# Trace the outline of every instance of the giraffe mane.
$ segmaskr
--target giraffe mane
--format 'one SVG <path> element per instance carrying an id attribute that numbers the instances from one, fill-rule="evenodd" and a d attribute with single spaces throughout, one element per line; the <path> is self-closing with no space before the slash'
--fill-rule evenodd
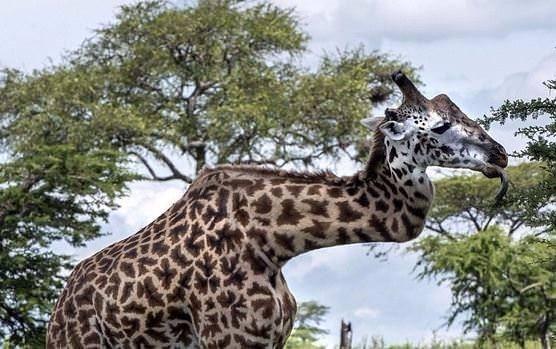
<path id="1" fill-rule="evenodd" d="M 278 169 L 262 165 L 220 165 L 210 168 L 205 168 L 199 173 L 198 178 L 220 171 L 241 172 L 248 174 L 257 175 L 266 178 L 287 178 L 287 179 L 305 183 L 322 183 L 339 185 L 347 182 L 350 177 L 341 177 L 328 170 L 310 171 L 302 171 Z"/>
<path id="2" fill-rule="evenodd" d="M 370 176 L 375 176 L 382 166 L 386 160 L 386 153 L 385 138 L 384 134 L 377 129 L 374 133 L 373 138 L 371 144 L 370 155 L 365 170 L 365 175 Z"/>
<path id="3" fill-rule="evenodd" d="M 240 164 L 232 165 L 227 164 L 211 167 L 206 167 L 201 170 L 197 177 L 199 179 L 214 173 L 223 171 L 236 172 L 242 172 L 248 174 L 257 175 L 266 178 L 287 178 L 287 179 L 305 183 L 322 183 L 334 185 L 341 185 L 349 183 L 355 177 L 359 178 L 359 175 L 351 176 L 339 176 L 328 170 L 307 171 L 289 170 L 279 169 L 263 165 L 254 165 Z M 369 159 L 363 173 L 368 176 L 374 176 L 382 166 L 386 158 L 386 150 L 384 142 L 384 136 L 381 132 L 377 131 L 373 137 Z"/>

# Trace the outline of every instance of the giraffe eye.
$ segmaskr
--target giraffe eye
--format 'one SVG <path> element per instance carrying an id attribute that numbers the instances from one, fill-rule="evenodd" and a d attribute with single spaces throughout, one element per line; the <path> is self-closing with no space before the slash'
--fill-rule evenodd
<path id="1" fill-rule="evenodd" d="M 451 124 L 449 123 L 444 123 L 444 124 L 438 127 L 432 128 L 431 131 L 438 134 L 442 134 L 448 130 L 451 126 Z"/>

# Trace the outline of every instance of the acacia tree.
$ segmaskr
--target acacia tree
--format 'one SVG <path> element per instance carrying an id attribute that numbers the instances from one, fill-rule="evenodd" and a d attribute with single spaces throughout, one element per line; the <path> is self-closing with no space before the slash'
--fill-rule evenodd
<path id="1" fill-rule="evenodd" d="M 316 159 L 344 155 L 357 158 L 363 133 L 358 122 L 378 104 L 394 96 L 388 73 L 401 67 L 410 75 L 414 71 L 407 63 L 361 48 L 324 55 L 319 64 L 311 69 L 304 68 L 298 59 L 304 54 L 308 37 L 301 29 L 293 10 L 280 8 L 268 2 L 246 2 L 238 0 L 200 0 L 191 5 L 176 6 L 164 1 L 144 1 L 122 7 L 114 23 L 99 30 L 77 50 L 71 53 L 59 65 L 29 73 L 5 68 L 0 75 L 0 139 L 3 149 L 0 183 L 0 334 L 9 336 L 12 343 L 19 343 L 42 330 L 46 315 L 60 287 L 69 258 L 48 252 L 52 243 L 60 239 L 78 245 L 100 235 L 99 226 L 128 182 L 139 177 L 159 181 L 178 180 L 188 183 L 205 164 L 248 161 L 284 165 L 314 165 Z"/>
<path id="2" fill-rule="evenodd" d="M 91 71 L 107 86 L 100 91 L 96 104 L 110 104 L 113 115 L 138 118 L 116 135 L 123 149 L 142 163 L 153 180 L 177 179 L 187 182 L 206 164 L 233 162 L 310 165 L 324 156 L 357 155 L 352 146 L 362 139 L 358 121 L 370 112 L 373 106 L 392 97 L 394 91 L 388 74 L 399 66 L 412 73 L 408 64 L 374 52 L 368 53 L 362 48 L 326 55 L 313 71 L 303 68 L 297 59 L 304 53 L 308 37 L 301 29 L 292 10 L 280 8 L 266 2 L 253 3 L 234 0 L 202 0 L 192 7 L 174 7 L 163 1 L 145 2 L 123 8 L 114 24 L 97 31 L 97 36 L 71 57 L 71 66 Z M 190 172 L 171 156 L 176 155 L 194 165 Z"/>
<path id="3" fill-rule="evenodd" d="M 70 89 L 64 92 L 64 102 L 75 106 L 84 117 L 97 119 L 99 124 L 105 123 L 106 136 L 131 158 L 144 166 L 150 180 L 180 180 L 188 184 L 197 172 L 207 164 L 238 162 L 267 163 L 282 166 L 289 164 L 311 166 L 319 159 L 344 155 L 357 160 L 363 135 L 359 120 L 368 115 L 377 104 L 394 97 L 394 87 L 389 77 L 391 72 L 401 68 L 414 77 L 414 69 L 407 63 L 377 52 L 368 52 L 362 47 L 324 55 L 316 67 L 309 69 L 299 64 L 309 38 L 301 29 L 293 10 L 280 8 L 265 1 L 256 3 L 237 0 L 200 0 L 194 6 L 176 7 L 164 1 L 145 1 L 122 8 L 113 24 L 101 29 L 78 50 L 70 54 L 61 66 L 40 72 L 36 75 L 76 74 L 81 87 L 91 91 L 86 101 Z M 33 84 L 33 76 L 22 75 L 20 79 L 13 79 L 3 89 L 11 91 L 16 98 L 20 85 Z M 27 107 L 32 101 L 6 99 L 0 103 Z M 14 110 L 20 120 L 30 117 L 28 108 Z"/>
<path id="4" fill-rule="evenodd" d="M 416 267 L 420 278 L 436 278 L 439 283 L 448 283 L 452 293 L 452 302 L 446 325 L 451 325 L 458 319 L 462 319 L 465 332 L 475 331 L 478 335 L 479 343 L 509 340 L 524 346 L 527 339 L 540 339 L 546 346 L 556 324 L 556 299 L 554 295 L 556 291 L 556 246 L 543 227 L 534 228 L 529 225 L 528 211 L 531 202 L 523 202 L 521 198 L 535 190 L 538 184 L 546 180 L 547 174 L 542 163 L 525 163 L 507 170 L 513 183 L 508 195 L 500 207 L 493 207 L 493 199 L 497 184 L 479 175 L 472 175 L 451 177 L 436 182 L 438 193 L 430 213 L 426 228 L 438 234 L 427 235 L 410 248 L 421 256 Z"/>
<path id="5" fill-rule="evenodd" d="M 12 105 L 2 104 L 0 115 L 0 145 L 2 156 L 0 167 L 0 341 L 4 338 L 11 343 L 34 347 L 44 347 L 44 329 L 49 311 L 63 284 L 63 270 L 70 266 L 70 256 L 52 253 L 49 248 L 54 241 L 64 240 L 71 245 L 80 246 L 87 240 L 100 234 L 100 223 L 107 219 L 109 211 L 115 206 L 114 199 L 124 193 L 125 183 L 135 178 L 125 167 L 125 158 L 110 142 L 97 137 L 97 128 L 92 120 L 88 121 L 60 116 L 74 113 L 74 107 L 57 102 L 57 95 L 71 86 L 77 94 L 79 87 L 73 74 L 70 79 L 59 74 L 55 76 L 32 76 L 33 84 L 25 85 L 16 91 L 5 89 L 0 90 L 0 100 L 23 101 Z M 17 72 L 5 71 L 0 84 L 4 86 L 11 84 L 12 79 L 23 79 Z M 23 109 L 34 116 L 20 120 L 18 113 Z"/>
<path id="6" fill-rule="evenodd" d="M 525 124 L 517 130 L 515 135 L 525 137 L 528 141 L 526 147 L 513 155 L 519 158 L 542 162 L 545 176 L 528 192 L 513 201 L 522 205 L 528 224 L 537 227 L 541 227 L 542 231 L 552 235 L 556 235 L 556 211 L 554 205 L 556 199 L 556 98 L 537 98 L 526 101 L 519 99 L 512 101 L 506 100 L 498 109 L 493 109 L 491 115 L 483 117 L 482 123 L 487 127 L 493 124 L 503 124 L 509 120 L 521 120 Z M 556 90 L 556 80 L 549 80 L 544 83 L 549 93 Z"/>
<path id="7" fill-rule="evenodd" d="M 502 124 L 509 120 L 521 120 L 525 125 L 517 130 L 516 134 L 524 137 L 528 140 L 527 145 L 523 150 L 515 154 L 519 158 L 542 162 L 543 176 L 532 188 L 521 196 L 512 200 L 523 208 L 524 216 L 528 225 L 536 228 L 537 234 L 543 234 L 548 235 L 546 246 L 548 252 L 547 261 L 551 267 L 552 274 L 556 274 L 556 206 L 556 158 L 556 98 L 539 98 L 526 101 L 519 99 L 512 101 L 507 100 L 500 107 L 493 109 L 491 115 L 484 117 L 483 124 L 487 127 L 493 124 Z M 551 342 L 550 333 L 553 341 L 556 330 L 553 323 L 541 322 L 540 327 L 545 334 L 541 340 L 544 348 L 548 348 Z M 556 80 L 548 80 L 543 83 L 551 96 L 556 89 Z M 556 286 L 552 283 L 550 300 L 554 302 L 555 295 L 554 290 Z"/>

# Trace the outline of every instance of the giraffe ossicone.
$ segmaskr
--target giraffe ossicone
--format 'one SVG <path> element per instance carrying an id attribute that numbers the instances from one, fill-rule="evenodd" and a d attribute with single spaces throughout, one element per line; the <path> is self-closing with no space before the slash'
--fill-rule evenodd
<path id="1" fill-rule="evenodd" d="M 291 258 L 307 251 L 337 245 L 365 242 L 403 242 L 416 238 L 421 232 L 434 195 L 434 187 L 426 173 L 427 166 L 460 167 L 483 172 L 487 176 L 499 176 L 507 164 L 507 156 L 503 147 L 492 139 L 477 123 L 471 120 L 444 94 L 429 100 L 423 96 L 403 73 L 397 71 L 392 78 L 403 93 L 403 103 L 397 109 L 387 109 L 382 118 L 362 121 L 375 132 L 367 166 L 352 176 L 338 177 L 329 172 L 313 173 L 285 171 L 253 166 L 220 166 L 202 171 L 181 198 L 158 218 L 135 234 L 104 249 L 79 263 L 72 272 L 52 314 L 47 333 L 47 348 L 282 348 L 291 330 L 296 310 L 295 299 L 288 289 L 280 268 Z"/>

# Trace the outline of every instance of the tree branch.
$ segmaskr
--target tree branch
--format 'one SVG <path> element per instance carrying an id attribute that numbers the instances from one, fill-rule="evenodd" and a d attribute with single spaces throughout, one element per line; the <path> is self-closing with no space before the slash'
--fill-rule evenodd
<path id="1" fill-rule="evenodd" d="M 446 237 L 451 240 L 455 239 L 449 231 L 445 228 L 442 226 L 443 221 L 436 219 L 429 218 L 428 221 L 432 221 L 434 223 L 432 224 L 426 224 L 426 229 L 430 230 Z"/>
<path id="2" fill-rule="evenodd" d="M 510 236 L 512 236 L 515 232 L 518 229 L 522 226 L 524 222 L 522 220 L 518 219 L 513 221 L 512 222 L 509 229 L 508 234 Z"/>
<path id="3" fill-rule="evenodd" d="M 165 163 L 172 173 L 172 175 L 162 177 L 162 176 L 157 175 L 153 168 L 148 162 L 145 157 L 137 152 L 132 150 L 127 152 L 131 155 L 134 155 L 145 167 L 151 176 L 151 180 L 162 181 L 177 180 L 181 180 L 187 183 L 192 183 L 192 178 L 180 172 L 171 161 L 169 158 L 168 158 L 157 149 L 149 146 L 148 150 L 154 153 L 155 157 L 164 163 Z"/>
<path id="4" fill-rule="evenodd" d="M 24 192 L 24 193 L 28 193 L 32 188 L 32 187 L 40 181 L 40 177 L 34 174 L 30 175 L 22 180 L 20 185 L 19 186 L 20 190 Z M 2 225 L 11 208 L 9 202 L 2 202 L 0 205 L 0 225 Z"/>
<path id="5" fill-rule="evenodd" d="M 472 213 L 469 208 L 464 209 L 464 210 L 468 215 L 469 220 L 472 222 L 475 227 L 477 231 L 482 231 L 481 226 L 477 220 L 477 219 Z"/>
<path id="6" fill-rule="evenodd" d="M 494 218 L 495 216 L 495 214 L 491 214 L 485 223 L 482 228 L 482 230 L 486 230 L 487 229 Z"/>

